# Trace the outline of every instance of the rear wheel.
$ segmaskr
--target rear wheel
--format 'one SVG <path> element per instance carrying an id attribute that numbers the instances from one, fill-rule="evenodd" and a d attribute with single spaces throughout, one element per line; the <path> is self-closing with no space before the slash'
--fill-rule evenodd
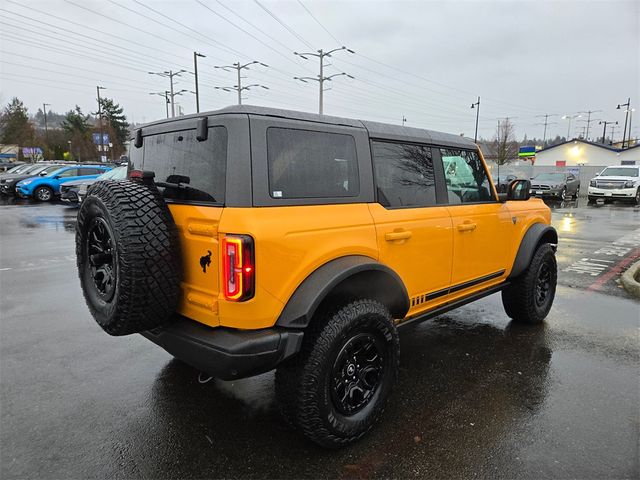
<path id="1" fill-rule="evenodd" d="M 44 202 L 48 202 L 52 200 L 54 196 L 53 190 L 49 187 L 45 186 L 39 186 L 34 192 L 34 197 L 39 201 Z"/>
<path id="2" fill-rule="evenodd" d="M 380 418 L 397 377 L 399 362 L 399 343 L 397 331 L 388 310 L 379 302 L 372 300 L 357 300 L 343 306 L 333 313 L 319 316 L 305 334 L 303 346 L 300 354 L 279 367 L 276 373 L 276 390 L 282 414 L 287 422 L 313 441 L 325 447 L 334 448 L 355 442 L 367 433 Z"/>
<path id="3" fill-rule="evenodd" d="M 513 280 L 511 284 L 502 291 L 502 301 L 506 312 L 515 322 L 533 324 L 542 322 L 550 310 L 555 296 L 557 277 L 557 265 L 553 248 L 548 244 L 541 244 L 534 254 L 529 266 L 526 271 L 517 278 Z"/>
<path id="4" fill-rule="evenodd" d="M 579 186 L 576 190 L 574 195 L 573 197 L 576 201 L 579 197 L 579 193 L 580 189 Z"/>
<path id="5" fill-rule="evenodd" d="M 566 195 L 567 191 L 566 186 L 565 188 L 564 186 L 559 195 L 559 197 L 563 202 L 566 198 Z"/>

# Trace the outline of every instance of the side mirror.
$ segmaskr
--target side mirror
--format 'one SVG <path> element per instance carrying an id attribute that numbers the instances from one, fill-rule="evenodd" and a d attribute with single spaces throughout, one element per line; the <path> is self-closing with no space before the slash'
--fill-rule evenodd
<path id="1" fill-rule="evenodd" d="M 60 175 L 56 175 L 52 178 L 56 179 L 60 179 L 62 177 Z"/>
<path id="2" fill-rule="evenodd" d="M 510 182 L 507 188 L 507 191 L 505 201 L 511 200 L 516 201 L 525 201 L 530 199 L 531 181 L 524 179 L 517 179 Z"/>

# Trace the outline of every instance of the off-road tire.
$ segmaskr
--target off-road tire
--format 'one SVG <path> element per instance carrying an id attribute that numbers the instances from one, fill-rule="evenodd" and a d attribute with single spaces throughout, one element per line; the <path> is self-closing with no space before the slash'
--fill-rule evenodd
<path id="1" fill-rule="evenodd" d="M 100 181 L 90 187 L 78 213 L 76 232 L 76 250 L 78 271 L 85 300 L 96 322 L 110 335 L 118 336 L 145 331 L 168 323 L 176 310 L 180 296 L 181 258 L 177 228 L 165 203 L 155 187 L 127 181 Z M 109 254 L 96 261 L 97 255 L 89 255 L 89 247 L 95 253 L 95 241 L 88 238 L 106 230 L 111 235 Z M 108 295 L 101 290 L 95 275 L 92 271 L 92 261 L 95 269 L 96 262 L 105 262 L 116 278 L 103 289 L 108 291 Z"/>
<path id="2" fill-rule="evenodd" d="M 36 188 L 33 194 L 34 199 L 41 202 L 49 202 L 53 200 L 54 196 L 54 192 L 50 187 L 46 186 L 41 186 Z"/>
<path id="3" fill-rule="evenodd" d="M 382 304 L 374 300 L 363 299 L 344 304 L 316 317 L 305 332 L 302 349 L 299 354 L 281 365 L 276 371 L 275 386 L 280 410 L 286 422 L 315 443 L 328 448 L 338 448 L 358 441 L 376 424 L 381 417 L 398 375 L 399 363 L 399 341 L 397 331 L 389 312 Z M 372 335 L 384 345 L 380 380 L 369 401 L 362 409 L 350 415 L 343 414 L 336 405 L 331 389 L 335 366 L 340 354 L 352 339 L 362 334 Z"/>
<path id="4" fill-rule="evenodd" d="M 530 324 L 539 324 L 545 319 L 554 301 L 557 279 L 557 267 L 554 250 L 551 245 L 546 243 L 539 246 L 534 254 L 529 266 L 520 276 L 513 280 L 509 286 L 502 290 L 502 302 L 507 315 L 516 322 Z M 543 271 L 548 271 L 549 277 L 549 282 L 547 293 L 543 302 L 539 303 L 536 298 L 539 279 Z"/>

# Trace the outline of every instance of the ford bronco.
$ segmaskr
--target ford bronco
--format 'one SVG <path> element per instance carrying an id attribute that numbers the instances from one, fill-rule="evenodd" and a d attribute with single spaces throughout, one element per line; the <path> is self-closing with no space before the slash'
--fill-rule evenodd
<path id="1" fill-rule="evenodd" d="M 381 416 L 400 369 L 398 328 L 427 319 L 499 291 L 507 314 L 515 322 L 537 324 L 547 316 L 555 296 L 557 233 L 550 225 L 550 211 L 540 199 L 530 199 L 530 181 L 515 179 L 504 193 L 497 194 L 480 150 L 472 141 L 459 136 L 388 124 L 240 105 L 208 113 L 155 122 L 137 129 L 131 143 L 128 181 L 100 181 L 90 187 L 78 214 L 76 237 L 78 271 L 86 302 L 97 323 L 110 335 L 141 334 L 176 357 L 211 376 L 228 380 L 256 375 L 275 368 L 275 391 L 284 419 L 310 439 L 329 448 L 353 443 L 367 433 Z"/>

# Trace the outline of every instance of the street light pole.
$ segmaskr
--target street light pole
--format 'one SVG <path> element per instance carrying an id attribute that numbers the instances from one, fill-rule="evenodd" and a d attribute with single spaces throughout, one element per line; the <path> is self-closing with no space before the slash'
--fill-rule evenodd
<path id="1" fill-rule="evenodd" d="M 479 119 L 480 101 L 480 96 L 478 96 L 478 98 L 477 102 L 471 104 L 472 109 L 476 108 L 476 121 L 475 126 L 474 143 L 477 143 L 478 123 Z"/>
<path id="2" fill-rule="evenodd" d="M 48 130 L 47 117 L 46 106 L 50 106 L 50 104 L 44 103 L 43 104 L 44 123 L 45 129 L 45 139 L 48 143 Z"/>
<path id="3" fill-rule="evenodd" d="M 618 110 L 625 106 L 627 107 L 625 114 L 625 122 L 623 132 L 622 149 L 624 149 L 625 141 L 626 137 L 627 125 L 628 116 L 630 108 L 630 98 L 629 96 L 627 103 L 623 104 L 618 104 L 617 108 Z"/>
<path id="4" fill-rule="evenodd" d="M 606 142 L 606 128 L 608 124 L 613 124 L 617 125 L 618 123 L 616 120 L 615 122 L 609 121 L 600 121 L 599 124 L 603 125 L 603 132 L 602 143 L 605 144 Z M 613 139 L 612 137 L 612 141 L 613 143 Z"/>
<path id="5" fill-rule="evenodd" d="M 581 116 L 580 114 L 576 114 L 574 115 L 565 115 L 561 118 L 567 120 L 568 120 L 568 128 L 566 140 L 567 140 L 568 142 L 571 131 L 571 123 L 572 119 L 577 118 L 581 118 Z"/>
<path id="6" fill-rule="evenodd" d="M 206 56 L 197 52 L 193 51 L 194 59 L 194 64 L 195 86 L 196 109 L 197 114 L 198 113 L 200 112 L 199 97 L 199 92 L 198 73 L 197 58 L 200 57 L 205 58 Z"/>
<path id="7" fill-rule="evenodd" d="M 324 81 L 330 81 L 334 77 L 343 75 L 352 79 L 356 78 L 344 72 L 325 77 L 324 74 L 324 57 L 331 57 L 331 54 L 337 51 L 345 50 L 350 53 L 354 54 L 354 51 L 344 46 L 326 52 L 322 49 L 318 49 L 317 53 L 311 52 L 304 52 L 302 53 L 294 52 L 294 54 L 306 60 L 308 56 L 314 56 L 319 58 L 320 69 L 319 70 L 319 74 L 317 78 L 311 77 L 294 77 L 294 79 L 302 81 L 304 84 L 308 80 L 319 82 L 319 114 L 323 114 Z"/>
<path id="8" fill-rule="evenodd" d="M 101 107 L 100 90 L 107 89 L 104 87 L 98 86 L 96 87 L 97 91 L 98 110 L 99 120 L 99 131 L 100 135 L 99 144 L 100 160 L 102 161 L 102 152 L 104 148 L 103 134 L 102 113 Z"/>
<path id="9" fill-rule="evenodd" d="M 169 102 L 170 104 L 169 96 L 169 92 L 165 90 L 164 92 L 154 92 L 149 94 L 152 95 L 157 95 L 163 97 L 165 100 L 166 118 L 169 118 Z"/>

